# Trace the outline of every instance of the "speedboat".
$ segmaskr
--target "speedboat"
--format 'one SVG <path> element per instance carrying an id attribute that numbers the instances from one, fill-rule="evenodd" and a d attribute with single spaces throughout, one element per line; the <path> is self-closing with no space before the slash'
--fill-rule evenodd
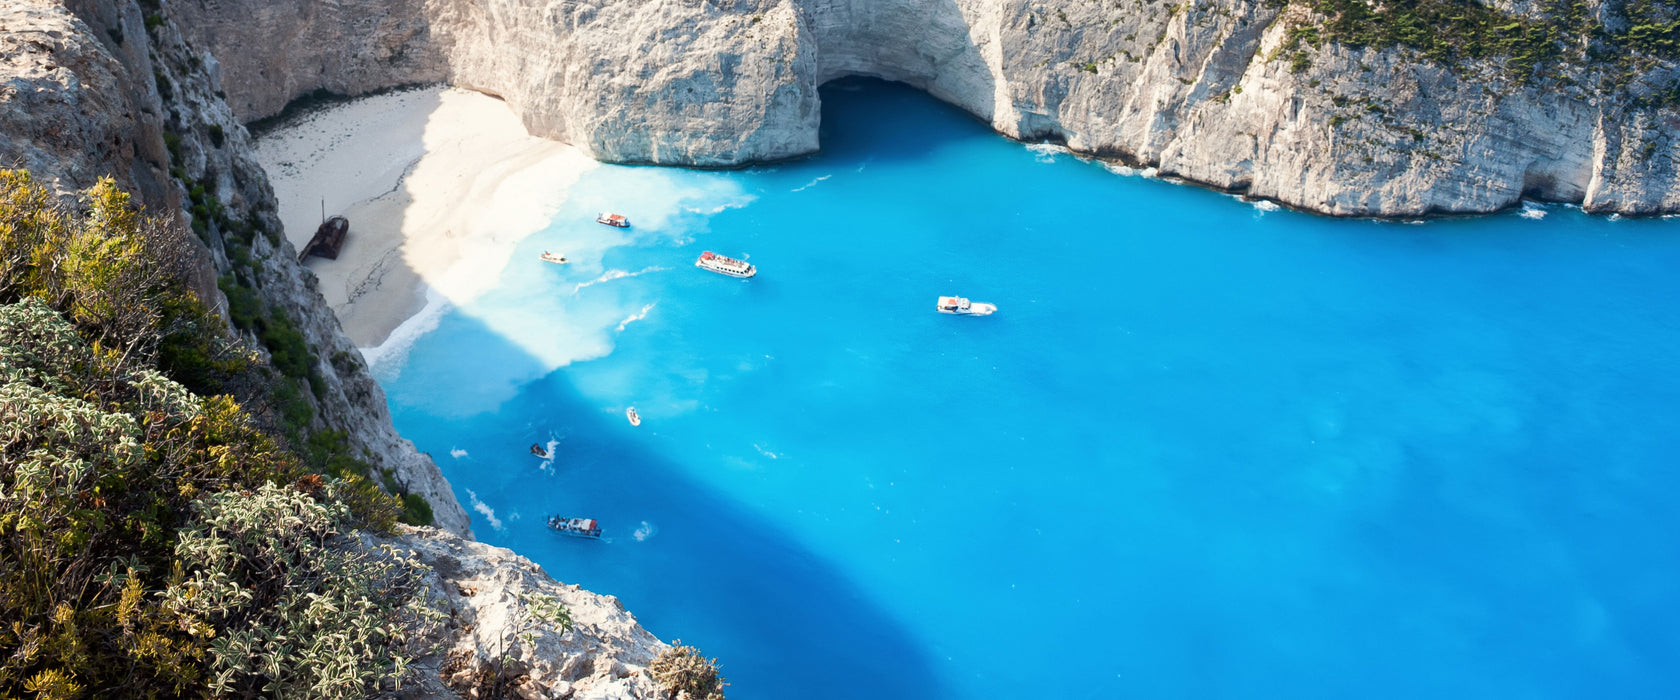
<path id="1" fill-rule="evenodd" d="M 554 515 L 548 518 L 547 523 L 550 528 L 565 535 L 593 539 L 600 539 L 601 531 L 596 519 L 570 518 Z"/>
<path id="2" fill-rule="evenodd" d="M 542 459 L 549 459 L 551 455 L 539 444 L 535 443 L 531 445 L 530 450 L 531 454 Z"/>
<path id="3" fill-rule="evenodd" d="M 732 277 L 743 278 L 750 278 L 756 274 L 756 268 L 745 261 L 715 254 L 709 251 L 704 251 L 696 262 L 697 267 Z"/>
<path id="4" fill-rule="evenodd" d="M 942 296 L 938 298 L 937 309 L 940 313 L 959 315 L 990 315 L 996 311 L 997 307 L 991 303 L 973 302 L 966 298 L 951 296 Z"/>
<path id="5" fill-rule="evenodd" d="M 630 224 L 627 218 L 623 215 L 607 212 L 601 212 L 596 219 L 598 223 L 621 228 L 629 228 Z"/>
<path id="6" fill-rule="evenodd" d="M 627 420 L 634 426 L 639 426 L 642 422 L 638 413 L 634 407 L 629 407 L 626 412 Z"/>
<path id="7" fill-rule="evenodd" d="M 568 264 L 570 261 L 562 255 L 554 254 L 546 251 L 541 254 L 540 259 L 546 262 L 558 264 Z"/>

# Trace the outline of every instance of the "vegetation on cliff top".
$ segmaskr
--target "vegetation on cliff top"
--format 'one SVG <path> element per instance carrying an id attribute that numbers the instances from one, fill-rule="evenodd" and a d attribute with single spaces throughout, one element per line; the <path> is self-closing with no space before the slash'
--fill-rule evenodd
<path id="1" fill-rule="evenodd" d="M 1585 67 L 1603 69 L 1602 83 L 1586 87 L 1604 92 L 1624 88 L 1640 74 L 1655 67 L 1680 61 L 1680 6 L 1652 0 L 1607 0 L 1602 15 L 1596 15 L 1587 0 L 1542 0 L 1535 15 L 1514 15 L 1471 0 L 1399 0 L 1377 4 L 1361 0 L 1294 0 L 1310 11 L 1312 19 L 1293 23 L 1279 55 L 1286 57 L 1297 72 L 1310 65 L 1307 47 L 1317 48 L 1328 42 L 1355 47 L 1410 48 L 1436 62 L 1453 67 L 1474 60 L 1498 59 L 1516 81 L 1569 80 L 1566 69 Z M 1638 99 L 1650 103 L 1680 102 L 1680 86 L 1669 86 L 1668 91 Z"/>
<path id="2" fill-rule="evenodd" d="M 22 172 L 0 171 L 0 587 L 0 696 L 47 698 L 281 694 L 354 698 L 402 676 L 409 642 L 427 621 L 414 563 L 356 543 L 355 528 L 387 529 L 397 517 L 397 503 L 363 480 L 324 479 L 262 429 L 231 395 L 200 397 L 170 376 L 185 378 L 200 387 L 247 388 L 260 364 L 182 285 L 179 229 L 138 214 L 108 179 L 84 194 L 82 211 L 64 206 Z"/>
<path id="3" fill-rule="evenodd" d="M 696 647 L 683 645 L 679 639 L 661 653 L 649 664 L 649 670 L 662 689 L 676 698 L 686 698 L 690 700 L 725 700 L 724 688 L 729 685 L 721 674 L 716 658 L 706 658 Z"/>

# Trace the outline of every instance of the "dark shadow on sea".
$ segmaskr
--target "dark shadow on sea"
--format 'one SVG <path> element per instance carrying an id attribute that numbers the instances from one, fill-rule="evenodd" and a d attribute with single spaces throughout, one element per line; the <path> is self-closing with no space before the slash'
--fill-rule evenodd
<path id="1" fill-rule="evenodd" d="M 821 86 L 822 116 L 819 132 L 820 157 L 833 157 L 841 161 L 864 158 L 869 162 L 894 162 L 919 161 L 946 145 L 969 140 L 999 138 L 988 125 L 957 106 L 929 98 L 928 94 L 907 84 L 873 78 L 852 76 L 831 81 Z M 947 114 L 954 118 L 926 118 L 929 112 Z M 883 143 L 894 144 L 892 149 L 880 148 Z M 907 113 L 915 113 L 917 118 L 906 118 Z"/>
<path id="2" fill-rule="evenodd" d="M 512 549 L 536 561 L 559 580 L 618 597 L 646 628 L 667 641 L 678 638 L 719 659 L 732 684 L 727 693 L 732 700 L 799 698 L 898 698 L 923 700 L 946 697 L 924 651 L 893 616 L 873 603 L 869 594 L 829 562 L 743 504 L 686 476 L 682 467 L 622 438 L 622 414 L 609 414 L 579 394 L 562 369 L 519 388 L 516 396 L 479 415 L 447 415 L 463 408 L 436 394 L 462 384 L 475 368 L 495 367 L 497 375 L 540 375 L 538 361 L 473 318 L 451 313 L 430 336 L 420 339 L 400 380 L 386 386 L 399 430 L 436 458 L 464 505 L 476 497 L 494 506 L 505 530 L 493 530 L 482 514 L 474 514 L 474 530 L 482 541 Z M 541 517 L 549 512 L 601 519 L 609 542 L 566 539 L 543 528 Z M 525 449 L 552 433 L 562 438 L 552 475 L 540 471 Z M 440 337 L 473 338 L 471 358 L 427 353 L 426 342 Z M 630 533 L 642 520 L 657 523 L 658 534 L 640 543 Z M 471 461 L 451 460 L 450 447 L 469 443 L 475 447 Z M 637 430 L 658 430 L 650 423 Z"/>

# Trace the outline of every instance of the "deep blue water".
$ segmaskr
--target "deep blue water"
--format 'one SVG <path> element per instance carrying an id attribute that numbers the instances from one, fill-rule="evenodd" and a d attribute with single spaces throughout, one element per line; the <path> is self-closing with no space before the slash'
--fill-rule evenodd
<path id="1" fill-rule="evenodd" d="M 399 429 L 438 459 L 486 542 L 515 548 L 563 580 L 620 597 L 650 630 L 722 658 L 733 700 L 800 698 L 1437 697 L 1672 697 L 1680 681 L 1680 513 L 1680 376 L 1680 224 L 1610 220 L 1552 206 L 1539 221 L 1513 214 L 1414 225 L 1330 219 L 1260 208 L 1221 194 L 1132 175 L 1002 139 L 957 111 L 903 87 L 857 81 L 825 90 L 822 156 L 734 173 L 602 166 L 574 187 L 549 228 L 524 242 L 493 293 L 446 314 L 385 380 Z M 701 249 L 751 257 L 761 275 L 740 282 L 691 267 Z M 568 540 L 542 528 L 547 512 L 601 519 L 609 541 Z M 938 294 L 962 294 L 1001 306 L 992 318 L 952 318 L 932 311 Z M 623 233 L 591 222 L 603 208 L 628 214 L 638 227 Z M 563 269 L 536 261 L 538 251 L 563 251 L 578 262 Z M 555 441 L 552 464 L 527 455 L 529 444 Z M 633 429 L 622 414 L 632 404 L 645 419 Z"/>

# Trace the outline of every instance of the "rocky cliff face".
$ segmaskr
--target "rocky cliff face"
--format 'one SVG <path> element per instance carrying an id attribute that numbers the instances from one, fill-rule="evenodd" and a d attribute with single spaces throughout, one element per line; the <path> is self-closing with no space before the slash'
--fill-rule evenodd
<path id="1" fill-rule="evenodd" d="M 534 133 L 570 142 L 610 161 L 716 166 L 796 156 L 816 150 L 820 83 L 851 74 L 903 81 L 970 111 L 1010 137 L 1063 142 L 1072 150 L 1159 169 L 1162 174 L 1328 214 L 1395 216 L 1493 211 L 1525 196 L 1581 203 L 1591 211 L 1645 214 L 1680 210 L 1675 110 L 1634 106 L 1589 88 L 1604 77 L 1579 66 L 1542 81 L 1517 82 L 1493 59 L 1463 62 L 1451 69 L 1404 48 L 1362 49 L 1327 43 L 1299 68 L 1278 56 L 1290 28 L 1321 21 L 1302 6 L 1266 0 L 1122 0 L 1114 3 L 1008 0 L 737 0 L 722 3 L 542 2 L 503 0 L 408 0 L 392 5 L 361 0 L 335 4 L 339 26 L 321 27 L 316 0 L 179 5 L 187 32 L 219 57 L 262 64 L 261 70 L 228 70 L 230 97 L 244 120 L 266 116 L 293 97 L 321 88 L 350 91 L 427 79 L 442 65 L 449 82 L 506 97 Z M 236 59 L 264 35 L 305 36 L 319 40 L 305 68 L 289 58 Z M 1633 92 L 1670 90 L 1676 82 L 1675 65 L 1644 70 Z M 1490 2 L 1512 16 L 1540 16 L 1540 2 Z M 372 61 L 369 46 L 380 46 L 397 60 Z M 1613 22 L 1599 1 L 1592 11 Z"/>
<path id="2" fill-rule="evenodd" d="M 0 7 L 0 152 L 0 166 L 22 165 L 67 193 L 85 187 L 109 173 L 154 212 L 182 212 L 192 199 L 187 190 L 200 187 L 199 201 L 214 199 L 226 215 L 198 223 L 189 254 L 197 259 L 199 296 L 224 309 L 227 303 L 215 280 L 235 266 L 229 255 L 229 221 L 269 235 L 253 235 L 249 243 L 251 286 L 262 303 L 291 319 L 318 360 L 319 390 L 307 393 L 320 428 L 345 431 L 353 451 L 382 469 L 389 469 L 400 486 L 429 500 L 439 527 L 469 535 L 469 519 L 434 463 L 394 431 L 383 394 L 316 289 L 314 276 L 295 262 L 296 253 L 280 234 L 274 198 L 265 175 L 253 157 L 250 136 L 217 93 L 220 67 L 216 57 L 188 45 L 171 22 L 129 0 L 80 0 L 68 6 L 48 0 L 19 0 Z"/>
<path id="3" fill-rule="evenodd" d="M 460 693 L 477 698 L 472 690 L 488 688 L 498 676 L 509 686 L 508 697 L 541 698 L 664 699 L 664 694 L 646 668 L 667 646 L 641 627 L 618 600 L 557 582 L 535 564 L 506 549 L 489 546 L 431 528 L 419 528 L 393 543 L 431 568 L 432 597 L 446 617 L 440 651 L 416 662 L 420 682 L 403 694 L 409 698 L 448 698 Z M 558 600 L 570 614 L 573 628 L 566 632 L 532 617 L 532 600 Z M 504 653 L 510 657 L 505 664 L 498 661 Z"/>
<path id="4" fill-rule="evenodd" d="M 533 563 L 510 552 L 471 541 L 467 518 L 434 463 L 393 431 L 384 396 L 316 289 L 314 276 L 295 262 L 296 253 L 281 235 L 267 176 L 253 158 L 249 135 L 217 92 L 221 64 L 211 55 L 190 45 L 164 15 L 129 0 L 80 0 L 67 7 L 56 0 L 14 0 L 0 5 L 0 167 L 22 166 L 67 194 L 110 174 L 154 212 L 216 219 L 196 226 L 189 256 L 200 264 L 199 295 L 227 305 L 216 285 L 216 274 L 238 267 L 232 256 L 249 256 L 252 287 L 262 302 L 291 318 L 320 362 L 322 386 L 309 397 L 321 427 L 347 431 L 353 449 L 382 468 L 390 468 L 404 488 L 423 495 L 433 506 L 439 528 L 410 528 L 392 542 L 431 568 L 432 595 L 446 619 L 437 654 L 419 661 L 417 680 L 400 694 L 417 698 L 479 697 L 488 679 L 500 674 L 520 697 L 664 698 L 645 666 L 666 646 L 637 624 L 615 599 L 557 583 Z M 532 596 L 556 599 L 566 607 L 575 625 L 569 632 L 528 616 Z M 225 213 L 204 216 L 204 196 L 214 197 Z M 251 233 L 247 248 L 233 242 L 242 230 Z M 528 633 L 529 644 L 513 639 Z M 497 660 L 511 649 L 510 661 Z"/>

